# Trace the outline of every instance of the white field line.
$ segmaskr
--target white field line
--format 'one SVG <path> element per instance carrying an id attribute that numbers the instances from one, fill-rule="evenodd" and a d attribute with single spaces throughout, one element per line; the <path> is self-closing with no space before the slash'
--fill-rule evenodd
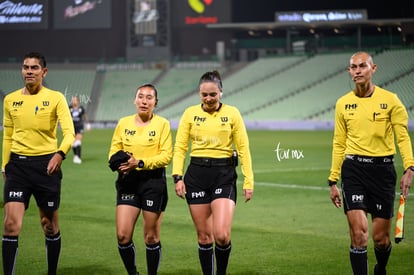
<path id="1" fill-rule="evenodd" d="M 287 184 L 272 182 L 255 182 L 254 185 L 257 186 L 275 187 L 280 188 L 302 189 L 313 190 L 323 190 L 325 191 L 330 189 L 326 186 L 310 186 L 291 184 Z M 240 184 L 244 183 L 241 181 L 236 182 L 239 184 Z"/>
<path id="2" fill-rule="evenodd" d="M 310 186 L 291 184 L 286 184 L 274 182 L 256 182 L 255 180 L 254 185 L 257 186 L 261 186 L 279 188 L 284 188 L 297 189 L 308 190 L 329 191 L 329 187 L 327 186 Z M 398 183 L 396 187 L 397 191 L 395 192 L 396 198 L 396 200 L 399 200 L 399 196 L 401 192 L 398 191 L 399 187 Z M 243 184 L 243 182 L 241 181 L 237 181 L 238 186 Z M 340 190 L 341 192 L 341 190 L 340 186 L 338 186 Z"/>

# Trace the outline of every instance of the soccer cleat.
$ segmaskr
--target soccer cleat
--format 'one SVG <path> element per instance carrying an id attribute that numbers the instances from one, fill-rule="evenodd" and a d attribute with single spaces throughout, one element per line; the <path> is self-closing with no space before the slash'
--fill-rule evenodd
<path id="1" fill-rule="evenodd" d="M 81 164 L 82 162 L 81 158 L 79 156 L 75 155 L 73 159 L 73 163 L 77 164 Z"/>

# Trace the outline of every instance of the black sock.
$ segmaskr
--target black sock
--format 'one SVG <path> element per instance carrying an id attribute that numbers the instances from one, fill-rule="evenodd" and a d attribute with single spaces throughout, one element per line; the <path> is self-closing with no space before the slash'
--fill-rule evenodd
<path id="1" fill-rule="evenodd" d="M 375 247 L 375 250 L 374 248 L 376 258 L 378 271 L 385 271 L 388 260 L 391 253 L 391 250 L 392 246 L 390 242 L 389 246 L 383 249 Z"/>
<path id="2" fill-rule="evenodd" d="M 137 273 L 136 268 L 136 261 L 135 263 L 136 257 L 136 250 L 133 242 L 132 241 L 124 245 L 122 245 L 118 243 L 118 247 L 119 253 L 126 269 L 129 275 L 130 274 L 135 274 Z"/>
<path id="3" fill-rule="evenodd" d="M 216 260 L 217 270 L 216 274 L 219 275 L 225 275 L 226 273 L 228 263 L 230 255 L 231 249 L 231 243 L 230 241 L 228 245 L 222 246 L 217 245 L 217 242 L 215 245 L 215 256 Z"/>
<path id="4" fill-rule="evenodd" d="M 214 261 L 213 248 L 213 244 L 200 244 L 199 242 L 198 248 L 200 264 L 201 264 L 203 275 L 211 275 L 215 273 L 213 273 Z"/>
<path id="5" fill-rule="evenodd" d="M 79 146 L 81 145 L 77 146 L 77 154 L 79 157 L 80 159 L 81 157 L 81 146 Z"/>
<path id="6" fill-rule="evenodd" d="M 17 256 L 18 252 L 18 236 L 7 236 L 3 235 L 2 242 L 2 255 L 3 265 L 4 275 L 9 275 L 14 274 L 14 269 Z"/>
<path id="7" fill-rule="evenodd" d="M 368 275 L 368 266 L 367 249 L 366 247 L 354 248 L 351 245 L 350 252 L 350 259 L 352 267 L 353 273 L 356 275 Z"/>
<path id="8" fill-rule="evenodd" d="M 152 244 L 146 244 L 146 253 L 147 267 L 148 275 L 153 275 L 157 274 L 161 258 L 162 253 L 161 252 L 161 244 L 159 241 L 158 243 Z"/>
<path id="9" fill-rule="evenodd" d="M 59 259 L 61 247 L 61 236 L 59 231 L 57 234 L 50 236 L 45 236 L 45 244 L 47 257 L 48 269 L 48 275 L 55 275 L 57 272 L 58 261 Z"/>

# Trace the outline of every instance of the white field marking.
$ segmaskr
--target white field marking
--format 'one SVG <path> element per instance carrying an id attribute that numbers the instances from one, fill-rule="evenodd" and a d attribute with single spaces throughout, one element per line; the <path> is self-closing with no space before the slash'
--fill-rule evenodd
<path id="1" fill-rule="evenodd" d="M 257 186 L 262 186 L 280 188 L 300 189 L 311 190 L 321 190 L 325 191 L 328 190 L 329 192 L 329 188 L 327 185 L 326 187 L 320 186 L 310 186 L 291 184 L 287 184 L 272 182 L 254 182 L 254 185 Z M 402 193 L 397 191 L 395 193 L 397 201 L 398 199 L 399 201 L 399 195 Z M 241 181 L 237 181 L 237 184 L 241 185 L 244 183 Z M 342 192 L 341 188 L 339 185 L 338 187 L 341 193 Z"/>
<path id="2" fill-rule="evenodd" d="M 254 174 L 267 173 L 276 172 L 274 173 L 283 172 L 304 171 L 327 171 L 328 175 L 330 170 L 330 165 L 329 167 L 307 167 L 289 168 L 282 168 L 284 169 L 276 168 L 258 169 L 253 169 Z"/>
<path id="3" fill-rule="evenodd" d="M 315 186 L 310 186 L 291 184 L 287 184 L 272 182 L 254 182 L 254 185 L 257 186 L 264 186 L 269 187 L 284 188 L 299 189 L 318 190 L 325 190 L 323 191 L 329 190 L 329 187 Z M 237 184 L 241 184 L 242 186 L 243 182 L 242 181 L 238 181 Z"/>

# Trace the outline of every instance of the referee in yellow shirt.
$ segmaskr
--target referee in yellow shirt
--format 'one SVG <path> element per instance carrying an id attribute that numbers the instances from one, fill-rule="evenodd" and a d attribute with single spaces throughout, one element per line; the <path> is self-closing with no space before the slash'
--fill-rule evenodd
<path id="1" fill-rule="evenodd" d="M 252 199 L 254 183 L 248 135 L 241 115 L 237 108 L 220 102 L 222 94 L 222 80 L 218 71 L 211 71 L 203 74 L 199 81 L 199 92 L 201 103 L 187 108 L 183 114 L 179 123 L 174 147 L 172 175 L 174 179 L 176 195 L 187 200 L 194 225 L 197 230 L 199 258 L 203 274 L 214 274 L 214 258 L 216 262 L 217 275 L 226 274 L 227 267 L 231 249 L 231 228 L 237 196 L 236 173 L 237 157 L 233 157 L 233 152 L 237 152 L 241 162 L 241 170 L 244 177 L 243 194 L 246 202 Z M 189 144 L 191 144 L 190 163 L 184 176 L 184 165 Z M 213 256 L 213 241 L 215 245 Z M 233 151 L 234 145 L 237 151 Z"/>
<path id="2" fill-rule="evenodd" d="M 368 265 L 367 250 L 369 230 L 367 213 L 371 213 L 372 223 L 372 236 L 376 260 L 374 275 L 386 275 L 386 267 L 391 251 L 391 244 L 390 233 L 394 208 L 395 192 L 395 187 L 397 179 L 394 163 L 394 157 L 396 153 L 395 142 L 397 143 L 402 159 L 405 172 L 400 181 L 400 188 L 403 196 L 407 197 L 414 175 L 414 162 L 410 137 L 408 133 L 408 113 L 396 94 L 375 85 L 372 81 L 372 77 L 378 67 L 367 52 L 357 52 L 351 56 L 348 70 L 355 85 L 354 89 L 337 100 L 335 112 L 335 125 L 333 141 L 332 162 L 328 183 L 330 187 L 330 199 L 337 208 L 341 207 L 342 202 L 339 190 L 336 184 L 341 176 L 342 197 L 348 222 L 351 242 L 349 255 L 353 273 L 357 275 L 368 275 Z"/>
<path id="3" fill-rule="evenodd" d="M 3 124 L 2 173 L 5 181 L 4 190 L 4 227 L 2 241 L 2 255 L 4 275 L 14 274 L 16 259 L 18 251 L 18 238 L 21 231 L 25 211 L 28 207 L 32 194 L 35 199 L 39 209 L 41 226 L 45 235 L 48 275 L 56 274 L 61 245 L 61 236 L 58 221 L 58 210 L 60 202 L 62 173 L 61 165 L 74 140 L 74 128 L 66 99 L 62 93 L 46 88 L 42 83 L 48 72 L 45 58 L 41 53 L 32 52 L 25 54 L 22 68 L 22 75 L 25 86 L 7 95 L 4 99 Z M 58 146 L 57 131 L 59 123 L 63 133 L 63 139 Z"/>
<path id="4" fill-rule="evenodd" d="M 111 169 L 119 172 L 116 181 L 117 200 L 116 213 L 116 228 L 119 253 L 128 274 L 138 274 L 136 263 L 136 249 L 133 240 L 133 235 L 136 223 L 141 213 L 143 218 L 143 233 L 146 250 L 147 275 L 156 275 L 160 264 L 162 250 L 161 241 L 161 227 L 163 215 L 167 205 L 168 197 L 166 175 L 166 168 L 172 157 L 172 140 L 169 121 L 153 112 L 158 102 L 157 88 L 151 84 L 142 84 L 137 90 L 133 101 L 136 107 L 136 114 L 124 117 L 119 120 L 113 134 L 109 155 Z M 117 167 L 112 167 L 113 158 L 120 150 L 126 154 L 126 159 Z"/>

